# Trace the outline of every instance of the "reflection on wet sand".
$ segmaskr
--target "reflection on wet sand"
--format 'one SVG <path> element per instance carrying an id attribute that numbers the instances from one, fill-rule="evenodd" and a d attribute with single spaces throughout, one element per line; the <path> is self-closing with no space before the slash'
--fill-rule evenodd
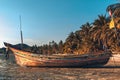
<path id="1" fill-rule="evenodd" d="M 31 68 L 33 67 L 21 67 L 12 62 L 11 62 L 7 60 L 7 61 L 2 58 L 0 60 L 0 80 L 7 80 L 5 79 L 10 80 L 117 80 L 119 79 L 120 69 L 120 68 L 107 67 L 97 68 L 50 68 L 44 67 L 46 68 L 40 67 L 42 68 L 35 67 Z"/>

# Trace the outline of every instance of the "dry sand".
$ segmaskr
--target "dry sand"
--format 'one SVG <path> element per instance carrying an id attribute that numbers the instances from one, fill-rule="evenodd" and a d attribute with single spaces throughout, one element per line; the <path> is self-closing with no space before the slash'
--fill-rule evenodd
<path id="1" fill-rule="evenodd" d="M 108 63 L 105 67 L 93 68 L 46 68 L 48 67 L 44 68 L 40 68 L 22 67 L 18 66 L 15 64 L 0 59 L 0 80 L 120 80 L 120 67 L 118 66 L 116 67 L 112 61 L 112 63 Z M 112 64 L 111 66 L 109 65 Z"/>

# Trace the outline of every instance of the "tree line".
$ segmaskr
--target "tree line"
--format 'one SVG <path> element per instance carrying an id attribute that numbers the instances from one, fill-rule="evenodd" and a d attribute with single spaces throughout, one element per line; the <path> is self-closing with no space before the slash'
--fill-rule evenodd
<path id="1" fill-rule="evenodd" d="M 27 51 L 28 51 L 38 54 L 60 54 L 58 53 L 65 54 L 82 54 L 95 52 L 100 51 L 107 49 L 111 50 L 112 51 L 120 51 L 120 6 L 114 13 L 114 17 L 115 27 L 111 29 L 110 30 L 109 25 L 111 21 L 111 17 L 104 15 L 98 15 L 98 18 L 93 21 L 93 23 L 90 23 L 88 22 L 80 26 L 80 29 L 74 32 L 71 32 L 66 39 L 64 43 L 62 40 L 58 43 L 54 42 L 56 41 L 49 42 L 49 44 L 47 44 L 40 46 L 35 45 L 31 47 L 27 48 L 23 48 Z"/>

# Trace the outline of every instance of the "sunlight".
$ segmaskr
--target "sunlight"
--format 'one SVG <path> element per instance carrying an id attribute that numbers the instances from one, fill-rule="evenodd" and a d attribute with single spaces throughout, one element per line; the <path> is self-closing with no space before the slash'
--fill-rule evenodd
<path id="1" fill-rule="evenodd" d="M 14 27 L 11 27 L 12 25 L 8 23 L 7 19 L 3 18 L 5 17 L 0 16 L 0 44 L 1 42 L 0 47 L 1 47 L 5 46 L 3 44 L 3 42 L 13 42 L 11 43 L 15 42 L 13 43 L 18 42 L 17 37 L 15 37 L 19 34 L 18 33 L 17 29 L 14 29 Z M 15 40 L 14 41 L 14 39 L 15 39 Z"/>

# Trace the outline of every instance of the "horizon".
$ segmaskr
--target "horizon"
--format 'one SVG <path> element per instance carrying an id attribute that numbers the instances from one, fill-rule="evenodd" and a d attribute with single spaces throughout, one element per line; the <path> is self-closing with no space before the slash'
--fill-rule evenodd
<path id="1" fill-rule="evenodd" d="M 111 4 L 117 3 L 120 2 L 116 0 L 112 0 L 108 1 L 108 0 L 101 1 L 91 0 L 93 1 L 83 0 L 78 1 L 70 0 L 43 0 L 19 0 L 1 0 L 0 3 L 0 11 L 1 9 L 0 16 L 0 38 L 1 36 L 0 43 L 0 47 L 4 47 L 3 42 L 6 42 L 14 44 L 18 44 L 21 42 L 20 35 L 20 24 L 19 18 L 20 14 L 22 18 L 22 27 L 24 43 L 30 45 L 35 45 L 35 44 L 39 46 L 40 45 L 47 44 L 51 41 L 53 40 L 58 43 L 61 39 L 64 42 L 67 37 L 70 33 L 80 29 L 80 25 L 85 24 L 87 22 L 93 23 L 92 22 L 99 17 L 97 16 L 102 14 L 105 15 L 107 6 Z"/>

